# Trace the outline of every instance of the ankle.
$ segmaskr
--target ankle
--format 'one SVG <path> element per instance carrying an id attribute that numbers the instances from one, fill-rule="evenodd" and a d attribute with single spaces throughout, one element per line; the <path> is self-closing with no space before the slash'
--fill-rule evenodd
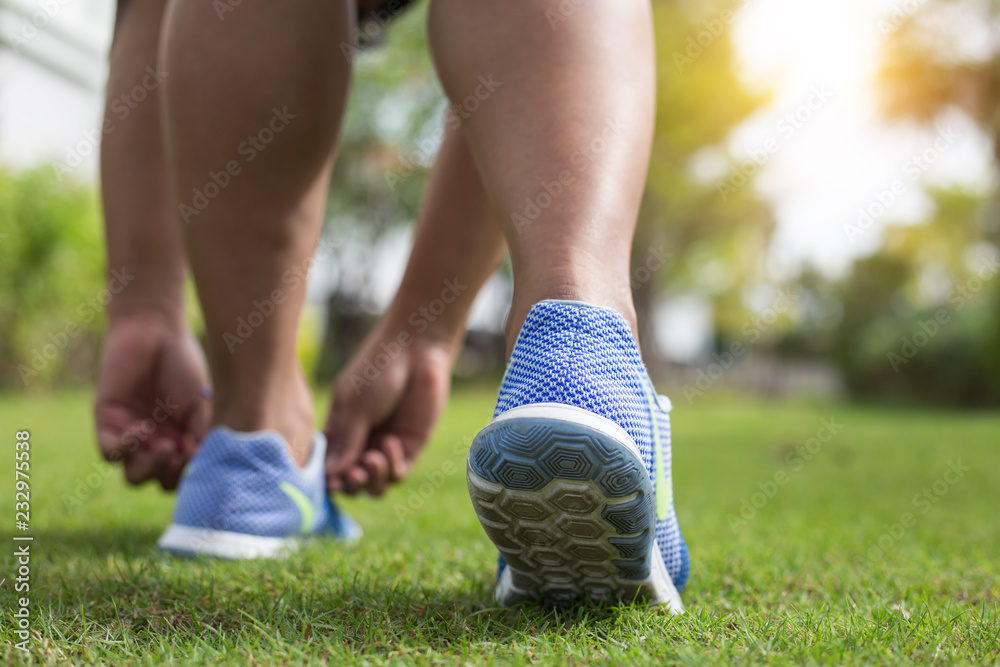
<path id="1" fill-rule="evenodd" d="M 287 383 L 273 383 L 265 389 L 259 388 L 255 391 L 227 391 L 226 387 L 216 385 L 214 401 L 214 425 L 227 427 L 239 432 L 274 431 L 281 435 L 285 440 L 293 460 L 302 467 L 310 458 L 315 430 L 312 397 L 304 377 Z"/>

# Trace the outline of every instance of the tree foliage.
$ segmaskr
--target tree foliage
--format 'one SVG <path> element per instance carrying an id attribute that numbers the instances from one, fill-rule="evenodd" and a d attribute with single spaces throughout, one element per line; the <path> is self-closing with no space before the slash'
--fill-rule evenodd
<path id="1" fill-rule="evenodd" d="M 917 12 L 905 18 L 889 37 L 879 75 L 882 109 L 886 117 L 891 120 L 906 119 L 929 124 L 948 108 L 957 108 L 974 120 L 994 142 L 994 154 L 1000 158 L 1000 43 L 996 27 L 1000 22 L 1000 0 L 927 0 Z"/>
<path id="2" fill-rule="evenodd" d="M 747 285 L 767 281 L 764 261 L 774 224 L 770 209 L 757 196 L 752 185 L 754 175 L 738 176 L 742 160 L 726 151 L 725 142 L 732 130 L 766 103 L 767 95 L 749 90 L 739 78 L 731 33 L 733 2 L 686 3 L 666 0 L 653 3 L 658 60 L 658 112 L 645 201 L 634 245 L 633 259 L 638 271 L 652 248 L 663 246 L 672 258 L 648 283 L 632 279 L 640 316 L 650 309 L 659 291 L 695 292 L 713 300 L 717 330 L 720 336 L 735 337 L 749 314 L 742 295 Z M 719 176 L 705 180 L 693 168 L 694 160 L 707 154 L 724 164 Z"/>
<path id="3" fill-rule="evenodd" d="M 92 190 L 76 183 L 57 180 L 51 169 L 41 167 L 25 172 L 0 171 L 0 387 L 20 389 L 40 388 L 56 382 L 88 377 L 96 364 L 97 334 L 103 324 L 105 306 L 110 294 L 105 292 L 103 249 L 98 202 Z"/>

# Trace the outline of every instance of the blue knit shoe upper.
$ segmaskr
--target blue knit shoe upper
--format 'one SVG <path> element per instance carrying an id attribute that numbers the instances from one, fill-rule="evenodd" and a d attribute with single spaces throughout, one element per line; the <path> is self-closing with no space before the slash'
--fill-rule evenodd
<path id="1" fill-rule="evenodd" d="M 322 434 L 317 434 L 309 462 L 301 468 L 292 460 L 283 439 L 274 432 L 240 433 L 221 427 L 210 432 L 189 464 L 179 487 L 172 524 L 159 545 L 166 550 L 234 557 L 268 556 L 290 538 L 323 533 L 346 538 L 357 538 L 361 531 L 351 518 L 337 509 L 327 496 L 324 469 L 326 442 Z"/>
<path id="2" fill-rule="evenodd" d="M 657 512 L 656 536 L 668 573 L 679 592 L 688 578 L 690 563 L 687 548 L 678 525 L 673 503 L 671 476 L 671 458 L 670 401 L 655 393 L 628 323 L 617 311 L 580 302 L 549 300 L 535 304 L 520 332 L 499 392 L 494 418 L 514 408 L 537 403 L 559 403 L 584 409 L 611 420 L 623 428 L 637 445 L 655 491 Z"/>

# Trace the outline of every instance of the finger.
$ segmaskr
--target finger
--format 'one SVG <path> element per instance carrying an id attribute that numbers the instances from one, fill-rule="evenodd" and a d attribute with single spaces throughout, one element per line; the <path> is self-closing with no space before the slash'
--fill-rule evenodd
<path id="1" fill-rule="evenodd" d="M 181 472 L 187 459 L 181 449 L 179 439 L 175 437 L 158 437 L 152 444 L 151 449 L 157 459 L 156 464 L 155 477 L 165 490 L 172 490 L 176 488 L 179 482 Z"/>
<path id="2" fill-rule="evenodd" d="M 192 458 L 197 451 L 202 437 L 197 437 L 190 433 L 185 433 L 180 437 L 179 446 L 180 453 L 183 457 L 185 463 Z"/>
<path id="3" fill-rule="evenodd" d="M 402 364 L 394 364 L 382 372 L 376 385 L 358 388 L 353 386 L 346 371 L 341 375 L 342 379 L 335 384 L 333 401 L 325 430 L 328 440 L 328 455 L 327 470 L 329 475 L 341 474 L 351 467 L 357 465 L 374 428 L 389 418 L 397 408 L 407 382 L 408 369 Z"/>
<path id="4" fill-rule="evenodd" d="M 210 429 L 212 413 L 211 389 L 204 388 L 194 400 L 196 402 L 185 425 L 182 441 L 182 449 L 189 457 L 193 455 L 201 441 Z"/>
<path id="5" fill-rule="evenodd" d="M 164 490 L 171 491 L 176 490 L 180 483 L 187 461 L 187 459 L 177 455 L 173 455 L 161 468 L 162 473 L 158 478 Z"/>
<path id="6" fill-rule="evenodd" d="M 381 427 L 384 432 L 397 435 L 401 441 L 406 461 L 411 465 L 429 437 L 436 421 L 447 401 L 449 385 L 449 378 L 435 372 L 433 367 L 419 367 L 414 369 L 410 383 L 391 420 Z"/>
<path id="7" fill-rule="evenodd" d="M 180 404 L 179 409 L 170 415 L 170 421 L 178 426 L 181 434 L 190 436 L 199 443 L 210 428 L 213 391 L 210 386 L 203 352 L 201 346 L 194 337 L 186 336 L 181 339 L 180 347 L 168 349 L 168 357 L 163 363 L 170 368 L 162 379 L 163 384 L 162 393 L 176 398 Z"/>
<path id="8" fill-rule="evenodd" d="M 388 481 L 394 483 L 401 481 L 409 474 L 411 464 L 405 453 L 402 441 L 396 434 L 385 434 L 378 439 L 378 441 L 375 446 L 385 457 L 388 463 L 389 470 Z"/>
<path id="9" fill-rule="evenodd" d="M 121 431 L 115 428 L 105 426 L 99 428 L 97 436 L 98 442 L 98 447 L 105 459 L 113 463 L 119 463 L 123 461 L 125 457 L 124 447 L 121 445 L 122 435 Z"/>
<path id="10" fill-rule="evenodd" d="M 98 446 L 103 456 L 109 461 L 118 462 L 126 458 L 138 441 L 133 430 L 134 420 L 130 413 L 125 409 L 119 406 L 99 405 L 95 411 Z"/>
<path id="11" fill-rule="evenodd" d="M 326 472 L 331 477 L 341 475 L 356 464 L 370 432 L 370 425 L 367 419 L 360 410 L 348 410 L 345 402 L 335 399 L 325 431 L 328 441 Z"/>
<path id="12" fill-rule="evenodd" d="M 134 485 L 138 485 L 152 478 L 156 475 L 158 458 L 154 453 L 145 448 L 137 450 L 129 455 L 125 461 L 125 477 L 127 482 Z"/>
<path id="13" fill-rule="evenodd" d="M 387 457 L 381 451 L 370 449 L 364 453 L 362 460 L 362 464 L 368 475 L 368 480 L 366 487 L 370 494 L 376 496 L 380 496 L 384 494 L 388 485 L 390 469 Z"/>
<path id="14" fill-rule="evenodd" d="M 206 411 L 207 406 L 201 405 L 203 399 L 199 398 L 194 399 L 200 402 L 194 405 L 186 412 L 182 421 L 178 422 L 168 422 L 160 426 L 159 430 L 170 442 L 169 451 L 171 463 L 164 462 L 165 466 L 176 467 L 172 462 L 175 458 L 181 461 L 180 466 L 182 467 L 194 456 L 205 433 L 204 429 L 200 423 L 203 419 L 207 422 L 210 418 L 210 412 Z M 205 413 L 204 417 L 198 415 L 197 413 Z"/>
<path id="15" fill-rule="evenodd" d="M 164 490 L 169 491 L 174 491 L 178 486 L 187 460 L 179 451 L 160 458 L 157 469 L 157 478 Z"/>
<path id="16" fill-rule="evenodd" d="M 327 475 L 327 485 L 328 493 L 332 495 L 333 494 L 342 493 L 344 490 L 342 479 L 340 475 L 333 476 Z"/>
<path id="17" fill-rule="evenodd" d="M 368 480 L 368 475 L 366 470 L 362 467 L 357 465 L 352 467 L 341 475 L 344 492 L 350 495 L 354 495 L 366 485 Z"/>

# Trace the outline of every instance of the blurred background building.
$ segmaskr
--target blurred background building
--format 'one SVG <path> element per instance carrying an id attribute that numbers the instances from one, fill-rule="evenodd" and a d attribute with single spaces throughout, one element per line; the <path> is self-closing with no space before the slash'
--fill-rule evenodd
<path id="1" fill-rule="evenodd" d="M 785 0 L 687 2 L 655 0 L 654 7 L 658 46 L 659 110 L 649 178 L 633 254 L 633 289 L 640 315 L 644 350 L 661 384 L 683 402 L 728 388 L 789 395 L 848 395 L 869 400 L 923 402 L 968 406 L 1000 405 L 1000 293 L 996 276 L 1000 226 L 996 200 L 1000 81 L 1000 3 L 995 0 L 848 0 L 805 3 Z M 0 386 L 12 391 L 86 382 L 93 374 L 102 318 L 84 322 L 78 306 L 102 288 L 102 256 L 95 165 L 114 3 L 103 0 L 0 0 Z M 386 44 L 361 53 L 342 145 L 332 184 L 324 238 L 312 275 L 299 354 L 318 380 L 329 380 L 388 301 L 402 274 L 412 225 L 446 105 L 427 56 L 422 7 L 393 24 Z M 506 268 L 493 279 L 477 302 L 459 375 L 473 377 L 503 370 L 502 322 L 512 286 Z M 44 346 L 59 346 L 68 321 L 83 328 L 49 360 Z"/>
<path id="2" fill-rule="evenodd" d="M 88 132 L 100 127 L 107 56 L 115 5 L 113 0 L 53 0 L 46 2 L 31 0 L 0 0 L 0 157 L 4 164 L 28 167 L 66 157 L 79 143 L 91 137 Z M 92 181 L 96 167 L 96 150 L 81 155 L 80 178 Z"/>

